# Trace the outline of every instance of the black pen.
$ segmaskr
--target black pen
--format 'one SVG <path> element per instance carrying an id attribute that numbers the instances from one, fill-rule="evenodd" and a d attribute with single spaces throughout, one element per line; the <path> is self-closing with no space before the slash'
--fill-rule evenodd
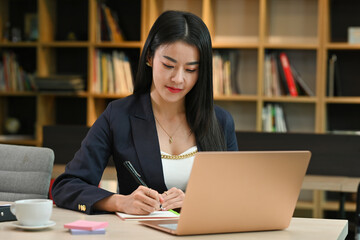
<path id="1" fill-rule="evenodd" d="M 142 186 L 148 187 L 145 182 L 141 179 L 141 175 L 139 174 L 138 173 L 132 165 L 130 161 L 124 161 L 124 163 L 123 163 L 126 168 L 131 174 L 137 182 L 141 185 L 144 185 Z"/>

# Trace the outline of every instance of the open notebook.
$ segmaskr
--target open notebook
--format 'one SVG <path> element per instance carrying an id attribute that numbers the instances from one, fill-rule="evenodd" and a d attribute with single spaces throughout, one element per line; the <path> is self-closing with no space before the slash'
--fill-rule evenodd
<path id="1" fill-rule="evenodd" d="M 179 220 L 140 221 L 141 224 L 177 235 L 185 235 L 268 230 L 278 230 L 287 228 L 291 220 L 309 162 L 311 154 L 309 151 L 262 151 L 258 152 L 200 152 L 195 155 L 194 163 L 187 187 L 186 193 Z"/>

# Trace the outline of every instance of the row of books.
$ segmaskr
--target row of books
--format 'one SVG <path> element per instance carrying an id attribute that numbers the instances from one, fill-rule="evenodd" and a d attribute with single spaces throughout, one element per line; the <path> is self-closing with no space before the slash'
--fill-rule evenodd
<path id="1" fill-rule="evenodd" d="M 132 73 L 131 66 L 129 59 L 123 51 L 118 51 L 114 50 L 110 53 L 99 50 L 96 50 L 94 62 L 95 66 L 94 83 L 94 89 L 93 89 L 95 93 L 107 93 L 124 94 L 128 94 L 133 92 L 133 77 Z"/>
<path id="2" fill-rule="evenodd" d="M 214 51 L 213 56 L 213 85 L 214 95 L 227 95 L 240 94 L 240 90 L 239 85 L 237 81 L 237 73 L 239 69 L 239 51 L 224 51 L 220 52 L 218 51 Z"/>
<path id="3" fill-rule="evenodd" d="M 98 0 L 97 5 L 97 22 L 96 20 L 97 41 L 112 41 L 119 42 L 124 40 L 124 36 L 121 29 L 119 25 L 119 20 L 116 11 L 114 11 L 107 6 L 102 0 Z"/>
<path id="4" fill-rule="evenodd" d="M 266 132 L 287 132 L 287 125 L 283 108 L 280 104 L 267 103 L 263 108 L 262 113 L 262 121 L 263 131 Z"/>
<path id="5" fill-rule="evenodd" d="M 288 95 L 296 97 L 300 95 L 309 96 L 313 96 L 315 95 L 311 88 L 309 87 L 300 74 L 291 63 L 286 53 L 284 52 L 273 52 L 265 55 L 264 70 L 264 96 L 279 96 Z"/>
<path id="6" fill-rule="evenodd" d="M 17 60 L 15 53 L 6 51 L 5 53 L 4 51 L 0 60 L 2 59 L 2 62 L 0 62 L 0 91 L 34 91 L 36 88 L 34 84 L 32 75 L 24 70 L 20 65 Z"/>

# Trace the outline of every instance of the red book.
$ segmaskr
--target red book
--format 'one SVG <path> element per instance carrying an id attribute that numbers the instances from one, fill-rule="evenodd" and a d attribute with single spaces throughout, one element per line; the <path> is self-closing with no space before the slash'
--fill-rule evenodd
<path id="1" fill-rule="evenodd" d="M 298 96 L 298 94 L 295 82 L 291 69 L 289 61 L 287 55 L 284 53 L 280 53 L 280 59 L 283 70 L 288 87 L 290 95 L 293 96 Z"/>
<path id="2" fill-rule="evenodd" d="M 77 221 L 65 224 L 64 227 L 65 228 L 72 229 L 85 230 L 94 231 L 92 230 L 102 229 L 108 226 L 108 222 L 86 221 L 88 220 L 77 220 Z"/>

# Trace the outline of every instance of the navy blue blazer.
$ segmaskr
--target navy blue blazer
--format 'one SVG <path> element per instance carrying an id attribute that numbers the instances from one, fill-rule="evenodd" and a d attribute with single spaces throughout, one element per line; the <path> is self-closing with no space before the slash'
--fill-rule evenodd
<path id="1" fill-rule="evenodd" d="M 123 161 L 130 161 L 134 167 L 142 177 L 149 187 L 156 190 L 161 193 L 167 190 L 164 180 L 160 151 L 156 127 L 149 93 L 140 95 L 135 94 L 119 100 L 112 101 L 90 129 L 87 135 L 82 142 L 80 148 L 76 153 L 72 161 L 68 163 L 63 174 L 60 175 L 55 181 L 52 188 L 52 194 L 55 204 L 60 207 L 81 211 L 90 214 L 95 213 L 92 207 L 96 202 L 115 193 L 97 187 L 102 175 L 111 155 L 112 155 L 117 172 L 118 184 L 120 193 L 126 195 L 130 194 L 139 186 L 123 165 Z M 215 112 L 218 120 L 224 131 L 228 151 L 235 151 L 238 149 L 232 116 L 226 111 L 216 105 Z"/>

